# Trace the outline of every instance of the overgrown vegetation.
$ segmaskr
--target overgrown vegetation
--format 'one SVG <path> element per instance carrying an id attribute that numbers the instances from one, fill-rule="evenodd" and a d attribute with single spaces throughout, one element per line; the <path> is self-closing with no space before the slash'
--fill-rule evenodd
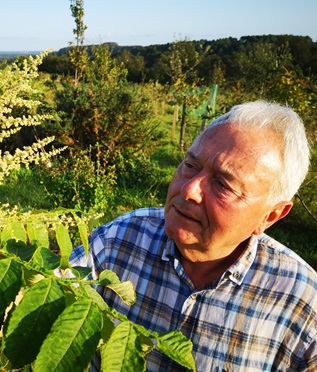
<path id="1" fill-rule="evenodd" d="M 0 312 L 5 336 L 1 348 L 0 366 L 2 371 L 10 371 L 28 367 L 30 371 L 83 371 L 88 366 L 97 348 L 100 352 L 102 371 L 145 371 L 145 356 L 156 347 L 181 365 L 195 371 L 191 342 L 177 330 L 162 334 L 148 331 L 143 327 L 133 323 L 106 304 L 103 299 L 91 286 L 92 284 L 106 287 L 114 292 L 129 306 L 133 306 L 136 296 L 132 282 L 121 282 L 115 273 L 107 269 L 100 273 L 98 280 L 84 280 L 89 274 L 89 269 L 80 267 L 69 267 L 68 258 L 73 246 L 71 232 L 78 231 L 87 252 L 88 248 L 87 232 L 90 220 L 70 210 L 63 210 L 44 213 L 7 214 L 1 222 L 0 281 Z M 59 256 L 49 248 L 52 234 L 59 249 Z M 20 292 L 22 300 L 14 305 L 7 314 L 6 311 Z M 57 269 L 62 275 L 55 275 Z"/>

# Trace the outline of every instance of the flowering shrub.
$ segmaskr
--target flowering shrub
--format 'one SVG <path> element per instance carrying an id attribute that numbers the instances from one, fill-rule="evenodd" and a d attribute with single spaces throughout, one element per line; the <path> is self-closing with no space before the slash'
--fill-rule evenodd
<path id="1" fill-rule="evenodd" d="M 0 70 L 0 143 L 9 137 L 17 133 L 24 127 L 28 127 L 41 125 L 43 121 L 52 118 L 47 114 L 38 114 L 38 109 L 41 105 L 40 101 L 34 98 L 37 92 L 32 86 L 33 82 L 38 76 L 38 66 L 49 51 L 46 51 L 35 57 L 29 57 L 24 59 L 22 63 L 14 63 Z M 41 162 L 48 163 L 50 157 L 61 152 L 63 149 L 54 150 L 47 152 L 43 148 L 53 141 L 55 137 L 48 137 L 41 140 L 39 139 L 30 146 L 25 146 L 21 149 L 17 148 L 13 153 L 0 151 L 0 184 L 4 179 L 13 169 L 17 169 L 22 165 L 27 166 L 32 163 L 37 164 Z"/>

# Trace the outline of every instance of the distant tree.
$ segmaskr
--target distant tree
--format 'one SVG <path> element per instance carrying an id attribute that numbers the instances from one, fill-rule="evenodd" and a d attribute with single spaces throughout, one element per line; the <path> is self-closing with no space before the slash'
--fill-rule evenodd
<path id="1" fill-rule="evenodd" d="M 197 101 L 196 95 L 189 92 L 197 88 L 199 81 L 197 74 L 197 67 L 201 60 L 203 55 L 207 53 L 209 49 L 209 47 L 203 51 L 197 51 L 193 43 L 189 42 L 187 38 L 183 40 L 177 40 L 171 44 L 170 51 L 170 69 L 169 73 L 171 80 L 171 92 L 174 99 L 174 105 L 182 107 L 182 115 L 180 133 L 180 150 L 184 151 L 184 143 L 186 123 L 186 111 L 190 105 Z M 175 127 L 175 119 L 173 124 Z"/>
<path id="2" fill-rule="evenodd" d="M 70 0 L 71 4 L 70 7 L 73 18 L 74 16 L 76 26 L 73 30 L 73 32 L 76 38 L 76 46 L 79 47 L 83 47 L 84 45 L 84 34 L 87 27 L 84 23 L 83 19 L 84 17 L 84 0 Z"/>
<path id="3" fill-rule="evenodd" d="M 84 41 L 84 34 L 87 27 L 83 22 L 84 12 L 84 0 L 70 0 L 71 4 L 70 7 L 72 15 L 74 18 L 76 26 L 73 30 L 75 36 L 76 42 L 75 46 L 70 42 L 71 48 L 69 51 L 69 56 L 75 68 L 75 80 L 76 84 L 81 77 L 84 71 L 85 67 L 87 63 L 87 53 L 83 53 Z"/>
<path id="4" fill-rule="evenodd" d="M 225 79 L 225 73 L 226 69 L 221 57 L 213 53 L 207 55 L 203 57 L 201 61 L 197 67 L 197 73 L 199 77 L 204 85 L 218 84 L 220 86 L 224 85 Z"/>
<path id="5" fill-rule="evenodd" d="M 44 58 L 43 62 L 39 67 L 39 72 L 45 72 L 54 75 L 74 75 L 74 72 L 75 73 L 73 64 L 71 62 L 70 57 L 66 54 L 59 55 L 56 53 L 51 53 L 46 57 Z"/>
<path id="6" fill-rule="evenodd" d="M 143 82 L 145 77 L 144 67 L 145 67 L 144 57 L 138 54 L 137 55 L 133 55 L 130 51 L 126 50 L 123 50 L 116 58 L 116 59 L 119 63 L 123 62 L 128 72 L 127 77 L 128 81 L 139 83 Z"/>
<path id="7" fill-rule="evenodd" d="M 247 45 L 245 48 L 242 48 L 237 52 L 233 54 L 233 58 L 237 71 L 237 76 L 239 76 L 239 80 L 250 90 L 256 89 L 262 96 L 266 88 L 269 89 L 269 81 L 286 69 L 293 66 L 292 57 L 287 44 L 280 46 L 276 46 L 270 43 L 262 42 L 258 42 L 256 43 Z"/>

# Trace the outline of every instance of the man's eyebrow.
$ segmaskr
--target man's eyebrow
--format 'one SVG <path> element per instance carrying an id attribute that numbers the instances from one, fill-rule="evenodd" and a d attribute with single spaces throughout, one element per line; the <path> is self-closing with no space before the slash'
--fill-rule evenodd
<path id="1" fill-rule="evenodd" d="M 234 174 L 233 174 L 230 172 L 219 169 L 218 169 L 216 173 L 217 173 L 226 179 L 230 181 L 237 181 L 237 179 Z"/>
<path id="2" fill-rule="evenodd" d="M 198 156 L 196 155 L 195 154 L 195 153 L 190 150 L 189 149 L 186 153 L 185 157 L 189 157 L 194 160 L 198 160 Z"/>
<path id="3" fill-rule="evenodd" d="M 216 174 L 217 174 L 233 184 L 234 184 L 242 188 L 244 188 L 244 183 L 242 179 L 234 172 L 232 172 L 229 170 L 219 168 L 216 170 Z"/>
<path id="4" fill-rule="evenodd" d="M 215 169 L 215 173 L 227 180 L 231 182 L 233 182 L 237 184 L 242 185 L 243 183 L 239 176 L 234 170 L 235 169 L 231 169 L 226 166 L 225 166 L 217 161 L 216 160 Z"/>
<path id="5" fill-rule="evenodd" d="M 237 175 L 229 170 L 223 169 L 220 164 L 216 160 L 215 169 L 215 174 L 218 174 L 218 176 L 222 176 L 225 179 L 231 182 L 235 182 L 236 184 L 243 185 L 243 183 Z M 185 158 L 190 158 L 193 160 L 197 161 L 199 160 L 199 156 L 192 151 L 190 150 L 189 149 L 186 153 Z"/>

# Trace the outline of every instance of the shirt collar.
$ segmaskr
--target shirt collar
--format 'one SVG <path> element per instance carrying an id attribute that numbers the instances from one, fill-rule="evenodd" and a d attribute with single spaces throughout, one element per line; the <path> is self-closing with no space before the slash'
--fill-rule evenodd
<path id="1" fill-rule="evenodd" d="M 162 255 L 162 260 L 165 261 L 170 261 L 170 259 L 175 257 L 175 244 L 173 240 L 169 238 L 168 238 L 164 247 Z"/>
<path id="2" fill-rule="evenodd" d="M 229 267 L 223 275 L 224 276 L 230 277 L 228 278 L 240 286 L 244 279 L 255 259 L 257 251 L 259 237 L 256 235 L 252 235 L 249 240 L 246 249 L 236 262 Z M 172 239 L 168 238 L 163 251 L 162 256 L 162 261 L 170 261 L 172 257 L 172 259 L 176 258 L 175 245 L 174 241 Z"/>
<path id="3" fill-rule="evenodd" d="M 256 235 L 252 235 L 249 240 L 246 248 L 242 254 L 237 261 L 230 266 L 227 270 L 225 274 L 228 273 L 231 280 L 240 286 L 243 281 L 254 261 L 256 257 L 259 237 Z"/>

